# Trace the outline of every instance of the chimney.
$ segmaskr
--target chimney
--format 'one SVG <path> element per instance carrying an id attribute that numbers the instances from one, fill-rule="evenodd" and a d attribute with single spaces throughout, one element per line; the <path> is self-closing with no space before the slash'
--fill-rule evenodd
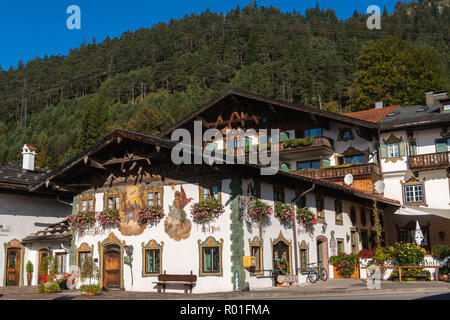
<path id="1" fill-rule="evenodd" d="M 383 101 L 380 101 L 375 103 L 375 107 L 376 109 L 380 109 L 384 107 Z"/>
<path id="2" fill-rule="evenodd" d="M 34 171 L 35 167 L 35 158 L 37 149 L 34 146 L 25 144 L 23 147 L 22 156 L 23 154 L 23 162 L 22 169 L 27 170 Z"/>
<path id="3" fill-rule="evenodd" d="M 434 92 L 430 92 L 426 93 L 426 105 L 429 106 L 433 105 L 435 101 L 434 98 Z"/>
<path id="4" fill-rule="evenodd" d="M 429 106 L 436 104 L 439 100 L 446 99 L 448 99 L 448 95 L 447 92 L 440 92 L 436 93 L 432 92 L 428 92 L 427 94 L 426 92 L 426 105 Z"/>

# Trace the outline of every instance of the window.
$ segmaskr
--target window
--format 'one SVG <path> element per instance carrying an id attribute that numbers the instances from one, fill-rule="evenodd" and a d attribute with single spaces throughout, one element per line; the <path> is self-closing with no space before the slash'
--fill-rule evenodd
<path id="1" fill-rule="evenodd" d="M 346 156 L 344 160 L 345 162 L 345 164 L 364 164 L 365 162 L 365 156 L 363 155 L 354 155 L 352 156 Z"/>
<path id="2" fill-rule="evenodd" d="M 337 239 L 337 254 L 340 255 L 345 253 L 344 244 L 344 240 L 342 239 Z"/>
<path id="3" fill-rule="evenodd" d="M 316 207 L 318 222 L 320 223 L 324 223 L 325 221 L 324 199 L 323 195 L 316 193 L 315 196 L 316 203 Z"/>
<path id="4" fill-rule="evenodd" d="M 314 128 L 312 129 L 304 130 L 304 137 L 318 137 L 323 135 L 323 129 L 321 128 Z"/>
<path id="5" fill-rule="evenodd" d="M 219 200 L 219 186 L 215 185 L 217 186 L 212 186 L 204 187 L 203 190 L 204 191 L 203 196 L 203 200 L 213 199 L 218 200 Z"/>
<path id="6" fill-rule="evenodd" d="M 309 264 L 309 260 L 308 251 L 309 253 L 308 247 L 305 241 L 303 240 L 301 244 L 299 249 L 300 263 L 300 268 L 301 272 L 307 272 L 308 262 Z"/>
<path id="7" fill-rule="evenodd" d="M 147 195 L 147 204 L 148 206 L 159 205 L 160 207 L 161 203 L 161 197 L 160 192 L 148 192 Z"/>
<path id="8" fill-rule="evenodd" d="M 91 252 L 89 251 L 80 251 L 82 252 L 78 252 L 78 268 L 82 269 L 84 263 L 87 259 L 91 258 Z"/>
<path id="9" fill-rule="evenodd" d="M 277 202 L 285 202 L 284 192 L 284 188 L 278 186 L 274 186 L 274 201 Z"/>
<path id="10" fill-rule="evenodd" d="M 111 196 L 113 197 L 108 197 L 107 200 L 108 209 L 117 210 L 119 210 L 120 206 L 120 197 L 118 196 Z"/>
<path id="11" fill-rule="evenodd" d="M 342 205 L 342 201 L 339 199 L 335 199 L 335 223 L 338 225 L 342 225 L 343 223 Z"/>
<path id="12" fill-rule="evenodd" d="M 424 199 L 423 184 L 418 184 L 414 185 L 405 185 L 404 188 L 404 197 L 405 203 L 424 203 Z"/>
<path id="13" fill-rule="evenodd" d="M 342 135 L 342 140 L 346 141 L 351 139 L 351 131 L 349 130 L 345 130 Z"/>
<path id="14" fill-rule="evenodd" d="M 439 139 L 436 139 L 435 141 L 436 153 L 450 151 L 450 138 L 443 138 Z"/>
<path id="15" fill-rule="evenodd" d="M 88 194 L 87 194 L 83 196 L 82 197 L 80 200 L 80 211 L 83 212 L 91 212 L 95 211 L 95 196 L 92 196 Z"/>
<path id="16" fill-rule="evenodd" d="M 160 274 L 161 272 L 161 250 L 159 249 L 144 249 L 145 263 L 145 272 L 144 272 L 146 275 L 151 274 Z"/>
<path id="17" fill-rule="evenodd" d="M 261 255 L 262 247 L 259 245 L 254 245 L 256 246 L 251 246 L 251 256 L 254 256 L 256 260 L 256 266 L 254 267 L 254 271 L 256 271 L 256 273 L 260 273 L 260 270 L 262 270 L 262 253 Z"/>
<path id="18" fill-rule="evenodd" d="M 376 246 L 376 233 L 375 231 L 371 231 L 370 234 L 369 240 L 371 249 L 375 248 Z"/>
<path id="19" fill-rule="evenodd" d="M 61 274 L 65 273 L 66 271 L 66 261 L 67 253 L 63 252 L 58 252 L 60 253 L 56 253 L 56 257 L 58 261 L 58 273 Z"/>
<path id="20" fill-rule="evenodd" d="M 388 151 L 388 158 L 396 158 L 400 156 L 399 144 L 397 143 L 393 143 L 395 144 L 389 144 L 387 145 Z"/>
<path id="21" fill-rule="evenodd" d="M 309 160 L 311 161 L 307 161 L 297 162 L 297 170 L 308 169 L 320 169 L 320 160 Z"/>
<path id="22" fill-rule="evenodd" d="M 198 241 L 199 245 L 200 257 L 200 276 L 222 276 L 222 255 L 223 239 L 220 240 L 220 242 L 215 240 L 214 238 L 210 236 L 204 242 Z"/>
<path id="23" fill-rule="evenodd" d="M 416 224 L 416 220 L 412 220 L 404 226 L 400 227 L 396 225 L 398 242 L 406 242 L 413 243 L 414 239 Z M 430 225 L 429 221 L 427 225 L 420 223 L 420 227 L 422 231 L 424 237 L 422 241 L 421 246 L 427 250 L 431 250 L 432 245 L 430 242 L 429 231 Z M 385 237 L 384 233 L 382 233 L 382 238 L 384 242 Z"/>
<path id="24" fill-rule="evenodd" d="M 360 233 L 361 237 L 362 249 L 369 249 L 368 240 L 368 234 L 367 230 L 361 230 Z"/>
<path id="25" fill-rule="evenodd" d="M 360 211 L 361 225 L 366 226 L 367 222 L 366 217 L 366 212 L 364 208 L 361 208 Z"/>

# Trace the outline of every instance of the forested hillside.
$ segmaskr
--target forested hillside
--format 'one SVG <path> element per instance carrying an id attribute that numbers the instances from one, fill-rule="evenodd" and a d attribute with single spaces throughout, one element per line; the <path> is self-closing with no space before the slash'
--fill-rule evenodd
<path id="1" fill-rule="evenodd" d="M 366 25 L 367 15 L 356 13 L 348 20 L 338 20 L 334 12 L 317 7 L 307 10 L 305 16 L 295 12 L 283 13 L 275 7 L 267 8 L 251 3 L 244 8 L 236 8 L 225 15 L 208 11 L 132 32 L 125 32 L 121 37 L 82 45 L 65 56 L 53 56 L 22 63 L 16 69 L 0 72 L 0 161 L 19 163 L 21 146 L 25 143 L 32 143 L 39 148 L 38 166 L 52 168 L 62 163 L 112 130 L 120 128 L 155 134 L 163 128 L 180 119 L 228 88 L 233 87 L 270 97 L 337 112 L 370 109 L 375 101 L 382 100 L 387 104 L 411 104 L 424 103 L 426 91 L 448 90 L 450 75 L 450 8 L 447 1 L 429 1 L 397 4 L 395 12 L 389 15 L 384 9 L 381 30 L 369 30 Z M 20 130 L 21 106 L 24 100 L 27 106 L 26 130 Z"/>

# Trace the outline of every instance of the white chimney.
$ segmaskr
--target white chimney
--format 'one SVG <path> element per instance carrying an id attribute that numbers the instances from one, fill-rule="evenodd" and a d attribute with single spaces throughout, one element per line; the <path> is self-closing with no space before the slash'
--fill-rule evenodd
<path id="1" fill-rule="evenodd" d="M 380 109 L 384 107 L 383 101 L 380 101 L 375 103 L 375 107 L 376 109 Z"/>
<path id="2" fill-rule="evenodd" d="M 37 149 L 34 147 L 30 145 L 25 144 L 23 147 L 23 153 L 22 151 L 23 158 L 23 162 L 22 169 L 33 171 L 34 171 L 35 167 L 35 158 Z"/>

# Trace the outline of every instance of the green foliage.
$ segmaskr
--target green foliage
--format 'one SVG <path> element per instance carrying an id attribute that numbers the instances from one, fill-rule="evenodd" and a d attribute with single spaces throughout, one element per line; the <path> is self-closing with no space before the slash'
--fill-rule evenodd
<path id="1" fill-rule="evenodd" d="M 294 221 L 296 216 L 292 209 L 291 205 L 287 204 L 286 203 L 277 201 L 275 204 L 275 217 L 276 217 L 283 223 L 289 222 L 290 221 Z"/>
<path id="2" fill-rule="evenodd" d="M 340 168 L 345 168 L 357 166 L 363 165 L 365 164 L 355 163 L 353 164 L 346 164 L 331 166 L 326 166 L 322 168 L 326 168 L 328 169 Z"/>
<path id="3" fill-rule="evenodd" d="M 87 258 L 82 266 L 80 274 L 80 278 L 82 281 L 89 280 L 89 284 L 91 284 L 91 283 L 94 278 L 98 278 L 98 273 L 99 271 L 97 266 L 94 262 L 92 257 L 88 257 L 90 258 Z"/>
<path id="4" fill-rule="evenodd" d="M 26 273 L 33 273 L 34 269 L 34 267 L 31 261 L 28 261 L 26 265 Z"/>
<path id="5" fill-rule="evenodd" d="M 423 248 L 419 246 L 414 243 L 405 243 L 401 242 L 399 243 L 395 243 L 394 246 L 389 248 L 390 252 L 391 250 L 392 257 L 397 264 L 401 266 L 419 266 L 423 263 L 426 252 Z"/>
<path id="6" fill-rule="evenodd" d="M 310 146 L 314 143 L 315 139 L 311 137 L 306 137 L 308 138 L 303 138 L 293 139 L 286 141 L 283 142 L 283 147 L 286 148 L 290 148 L 305 147 Z"/>
<path id="7" fill-rule="evenodd" d="M 224 211 L 224 208 L 220 201 L 215 199 L 208 199 L 201 201 L 192 205 L 191 214 L 194 220 L 198 223 L 204 223 L 209 222 L 214 219 L 219 217 Z"/>
<path id="8" fill-rule="evenodd" d="M 298 222 L 298 223 L 303 225 L 307 228 L 317 224 L 317 217 L 309 208 L 305 207 L 303 208 L 298 208 L 296 214 L 296 218 Z"/>
<path id="9" fill-rule="evenodd" d="M 351 88 L 353 110 L 362 110 L 374 105 L 375 101 L 383 101 L 387 105 L 410 105 L 423 104 L 425 100 L 425 93 L 431 91 L 437 91 L 449 88 L 449 82 L 444 70 L 444 65 L 437 55 L 429 49 L 422 46 L 417 46 L 396 36 L 391 36 L 377 41 L 366 46 L 358 60 L 359 69 L 355 80 Z"/>
<path id="10" fill-rule="evenodd" d="M 431 275 L 429 271 L 427 270 L 416 268 L 406 268 L 401 270 L 402 276 L 402 281 L 431 281 Z M 395 269 L 390 275 L 389 280 L 398 281 L 399 279 L 399 273 L 398 269 Z"/>
<path id="11" fill-rule="evenodd" d="M 82 285 L 80 286 L 80 290 L 81 292 L 92 293 L 95 295 L 100 295 L 102 292 L 102 290 L 99 285 L 95 284 L 92 284 L 88 285 Z"/>
<path id="12" fill-rule="evenodd" d="M 438 245 L 434 245 L 432 248 L 432 255 L 436 258 L 440 260 L 444 260 L 446 257 L 450 256 L 450 246 L 440 244 Z"/>
<path id="13" fill-rule="evenodd" d="M 350 255 L 341 254 L 343 255 L 334 256 L 330 257 L 329 261 L 336 269 L 336 270 L 342 277 L 347 278 L 351 277 L 354 271 L 359 258 L 357 253 Z"/>
<path id="14" fill-rule="evenodd" d="M 40 266 L 40 270 L 39 270 L 41 275 L 45 275 L 47 274 L 52 275 L 52 276 L 57 274 L 58 272 L 59 263 L 58 259 L 54 256 L 50 255 L 46 255 L 42 260 Z"/>
<path id="15" fill-rule="evenodd" d="M 393 259 L 393 253 L 390 247 L 382 248 L 384 247 L 377 247 L 374 252 L 373 261 L 376 264 L 382 266 L 386 263 L 385 262 Z"/>
<path id="16" fill-rule="evenodd" d="M 127 130 L 144 134 L 154 136 L 158 135 L 164 129 L 169 127 L 174 122 L 170 115 L 169 115 L 157 110 L 156 108 L 152 107 L 141 106 L 138 111 L 135 117 L 130 120 L 127 125 Z"/>
<path id="17" fill-rule="evenodd" d="M 39 284 L 37 289 L 39 294 L 48 294 L 55 293 L 60 291 L 60 287 L 58 283 L 56 282 L 50 282 L 48 283 L 43 283 Z"/>

